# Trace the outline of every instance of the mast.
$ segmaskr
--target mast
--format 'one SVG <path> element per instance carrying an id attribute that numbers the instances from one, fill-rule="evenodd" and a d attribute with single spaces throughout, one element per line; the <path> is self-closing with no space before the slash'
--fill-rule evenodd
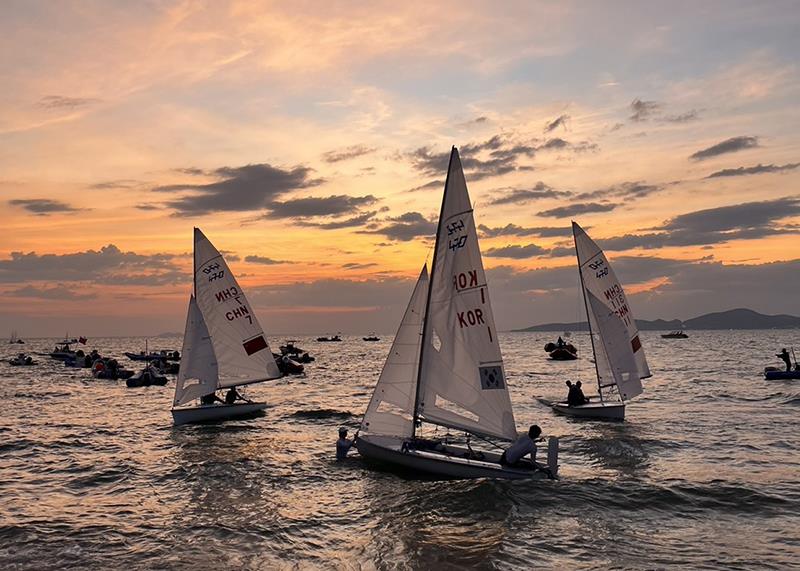
<path id="1" fill-rule="evenodd" d="M 582 271 L 580 257 L 578 253 L 577 240 L 575 230 L 575 223 L 573 220 L 573 238 L 576 251 L 576 258 L 578 262 L 578 267 L 582 293 L 587 319 L 588 328 L 590 337 L 598 387 L 598 392 L 601 402 L 603 402 L 603 397 L 601 381 L 597 362 L 597 358 L 591 324 L 591 317 L 590 315 Z"/>
<path id="2" fill-rule="evenodd" d="M 192 291 L 192 295 L 197 296 L 196 287 L 196 239 L 197 227 L 193 227 L 193 251 L 192 255 L 193 263 L 193 272 Z"/>
<path id="3" fill-rule="evenodd" d="M 419 417 L 418 410 L 420 391 L 420 376 L 422 372 L 423 364 L 423 353 L 425 349 L 427 337 L 427 327 L 431 301 L 431 296 L 433 288 L 433 276 L 435 272 L 438 250 L 440 232 L 449 183 L 452 162 L 456 152 L 456 147 L 452 146 L 443 194 L 437 226 L 433 258 L 429 278 L 428 287 L 423 324 L 418 367 L 417 373 L 413 414 L 412 421 L 412 441 L 416 435 L 416 427 Z"/>

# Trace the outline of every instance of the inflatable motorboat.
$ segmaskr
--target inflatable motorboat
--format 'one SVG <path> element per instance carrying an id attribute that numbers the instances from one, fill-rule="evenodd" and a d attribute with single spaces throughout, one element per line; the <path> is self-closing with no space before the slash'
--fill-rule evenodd
<path id="1" fill-rule="evenodd" d="M 764 371 L 765 380 L 783 380 L 800 379 L 800 370 L 796 366 L 794 370 L 787 371 L 784 369 L 779 369 L 775 367 L 766 367 Z"/>
<path id="2" fill-rule="evenodd" d="M 153 385 L 162 386 L 167 385 L 168 379 L 163 375 L 152 365 L 147 365 L 142 371 L 126 380 L 126 385 L 131 388 L 149 386 Z"/>
<path id="3" fill-rule="evenodd" d="M 552 343 L 552 342 L 545 345 L 544 350 L 548 353 L 550 358 L 554 360 L 574 360 L 578 358 L 577 353 L 577 348 L 570 343 Z"/>

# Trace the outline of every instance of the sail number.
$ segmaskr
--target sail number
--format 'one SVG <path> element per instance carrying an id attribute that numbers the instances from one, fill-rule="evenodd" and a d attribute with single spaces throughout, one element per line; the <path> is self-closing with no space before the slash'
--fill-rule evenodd
<path id="1" fill-rule="evenodd" d="M 627 301 L 624 293 L 619 284 L 615 283 L 612 287 L 605 290 L 604 295 L 607 300 L 611 302 L 614 312 L 627 326 L 631 326 L 630 317 L 630 311 L 627 305 Z"/>
<path id="2" fill-rule="evenodd" d="M 466 245 L 468 235 L 466 234 L 457 237 L 453 237 L 448 240 L 448 248 L 454 252 L 462 248 Z M 452 236 L 463 231 L 466 228 L 464 223 L 460 218 L 446 226 L 448 236 Z"/>
<path id="3" fill-rule="evenodd" d="M 245 306 L 241 305 L 233 310 L 225 313 L 226 319 L 230 321 L 241 318 L 246 318 L 251 325 L 253 323 L 253 319 L 248 309 Z"/>
<path id="4" fill-rule="evenodd" d="M 478 286 L 478 281 L 477 270 L 469 270 L 469 271 L 456 274 L 453 277 L 453 285 L 457 291 Z"/>
<path id="5" fill-rule="evenodd" d="M 223 277 L 224 277 L 224 270 L 220 270 L 220 265 L 217 263 L 212 263 L 202 269 L 203 273 L 208 276 L 208 281 L 212 282 Z"/>
<path id="6" fill-rule="evenodd" d="M 609 274 L 609 270 L 605 263 L 603 259 L 598 260 L 588 264 L 591 269 L 595 272 L 595 277 L 599 279 Z"/>

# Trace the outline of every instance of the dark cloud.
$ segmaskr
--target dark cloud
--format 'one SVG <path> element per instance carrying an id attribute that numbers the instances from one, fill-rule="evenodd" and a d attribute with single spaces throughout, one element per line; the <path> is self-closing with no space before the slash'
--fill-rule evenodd
<path id="1" fill-rule="evenodd" d="M 213 172 L 209 173 L 209 172 L 203 169 L 195 167 L 187 167 L 181 168 L 172 169 L 176 172 L 193 176 L 204 176 L 213 175 Z"/>
<path id="2" fill-rule="evenodd" d="M 662 104 L 655 101 L 644 101 L 636 97 L 630 104 L 630 109 L 632 113 L 629 118 L 631 121 L 638 122 L 644 121 L 649 119 L 660 112 L 663 106 Z"/>
<path id="3" fill-rule="evenodd" d="M 342 268 L 346 270 L 351 270 L 364 269 L 377 266 L 377 263 L 361 263 L 352 262 L 348 263 L 342 264 Z"/>
<path id="4" fill-rule="evenodd" d="M 588 203 L 574 203 L 564 206 L 538 212 L 539 216 L 559 218 L 565 218 L 581 214 L 601 212 L 607 212 L 613 210 L 620 205 L 609 203 L 586 202 Z"/>
<path id="5" fill-rule="evenodd" d="M 277 260 L 266 257 L 255 255 L 247 255 L 244 259 L 245 262 L 249 263 L 265 265 L 272 265 L 287 264 L 296 263 L 291 261 Z"/>
<path id="6" fill-rule="evenodd" d="M 556 246 L 558 247 L 551 248 L 547 254 L 551 257 L 556 257 L 575 256 L 575 250 L 574 246 Z"/>
<path id="7" fill-rule="evenodd" d="M 566 114 L 563 114 L 558 117 L 554 119 L 546 124 L 543 131 L 545 134 L 549 133 L 553 131 L 559 127 L 562 127 L 566 129 L 566 125 L 570 118 L 570 116 Z"/>
<path id="8" fill-rule="evenodd" d="M 76 212 L 80 210 L 60 201 L 48 199 L 14 199 L 7 202 L 13 206 L 18 206 L 32 213 L 39 215 L 47 215 L 58 212 Z"/>
<path id="9" fill-rule="evenodd" d="M 327 230 L 328 230 L 365 226 L 377 213 L 376 211 L 370 211 L 350 218 L 325 222 L 316 222 L 305 220 L 296 220 L 295 224 L 302 226 L 314 227 Z"/>
<path id="10" fill-rule="evenodd" d="M 376 148 L 369 147 L 362 145 L 354 145 L 341 149 L 329 151 L 322 155 L 324 162 L 333 163 L 348 160 L 369 154 L 375 152 Z"/>
<path id="11" fill-rule="evenodd" d="M 138 204 L 134 207 L 140 210 L 147 211 L 159 210 L 163 208 L 162 207 L 154 204 Z"/>
<path id="12" fill-rule="evenodd" d="M 327 216 L 337 217 L 356 213 L 361 207 L 373 204 L 379 200 L 371 195 L 356 197 L 344 195 L 333 195 L 325 197 L 311 197 L 291 199 L 282 202 L 273 200 L 265 205 L 268 211 L 263 217 L 273 219 L 288 218 L 301 218 Z"/>
<path id="13" fill-rule="evenodd" d="M 583 141 L 576 143 L 572 143 L 561 138 L 556 137 L 548 140 L 543 144 L 536 148 L 537 151 L 564 150 L 570 150 L 577 153 L 597 150 L 599 148 L 596 144 Z"/>
<path id="14" fill-rule="evenodd" d="M 585 200 L 614 197 L 619 198 L 632 198 L 630 199 L 642 198 L 646 196 L 662 190 L 666 187 L 659 185 L 647 184 L 642 181 L 627 181 L 601 189 L 586 192 L 578 194 L 575 198 L 579 200 Z"/>
<path id="15" fill-rule="evenodd" d="M 391 240 L 402 241 L 408 241 L 420 236 L 431 237 L 435 235 L 436 229 L 436 223 L 426 219 L 418 212 L 408 212 L 396 217 L 391 217 L 386 219 L 383 226 L 377 226 L 371 229 L 360 231 L 360 233 L 378 234 L 382 235 Z"/>
<path id="16" fill-rule="evenodd" d="M 194 216 L 216 211 L 244 211 L 257 210 L 266 206 L 280 196 L 289 192 L 320 185 L 325 179 L 312 178 L 313 171 L 310 167 L 299 166 L 289 169 L 284 169 L 267 164 L 251 164 L 241 167 L 223 167 L 215 170 L 211 173 L 221 180 L 206 184 L 178 184 L 154 187 L 155 192 L 171 193 L 188 191 L 192 193 L 166 203 L 168 207 L 175 209 L 179 215 Z"/>
<path id="17" fill-rule="evenodd" d="M 548 250 L 538 245 L 532 243 L 525 245 L 512 245 L 496 248 L 490 248 L 484 252 L 484 256 L 489 257 L 520 259 L 525 259 L 546 254 Z"/>
<path id="18" fill-rule="evenodd" d="M 54 95 L 49 95 L 41 98 L 38 103 L 38 106 L 47 109 L 66 109 L 71 110 L 79 107 L 83 107 L 98 102 L 99 100 L 91 98 L 86 98 L 70 97 Z"/>
<path id="19" fill-rule="evenodd" d="M 152 254 L 148 255 L 122 251 L 112 243 L 99 249 L 67 254 L 45 254 L 12 252 L 10 259 L 0 260 L 0 282 L 26 282 L 40 280 L 67 282 L 124 283 L 145 283 L 149 285 L 157 285 L 165 283 L 177 283 L 191 279 L 190 273 L 183 272 L 174 262 L 177 256 L 170 254 Z"/>
<path id="20" fill-rule="evenodd" d="M 656 232 L 640 234 L 629 234 L 598 240 L 602 247 L 609 250 L 625 250 L 635 248 L 654 249 L 672 246 L 687 246 L 716 244 L 733 240 L 756 239 L 772 235 L 800 233 L 800 226 L 778 222 L 783 219 L 800 215 L 800 197 L 787 197 L 768 201 L 753 202 L 701 210 L 680 215 L 668 220 L 661 226 L 650 229 Z"/>
<path id="21" fill-rule="evenodd" d="M 725 140 L 712 146 L 693 153 L 689 158 L 693 160 L 703 160 L 720 155 L 739 151 L 757 147 L 759 146 L 758 137 L 752 136 L 737 136 Z"/>
<path id="22" fill-rule="evenodd" d="M 16 297 L 47 299 L 63 301 L 69 301 L 86 300 L 95 298 L 96 294 L 91 293 L 81 294 L 75 292 L 61 284 L 51 287 L 45 287 L 39 288 L 29 285 L 13 290 L 5 292 L 5 295 L 10 295 Z"/>
<path id="23" fill-rule="evenodd" d="M 436 179 L 428 182 L 424 184 L 410 189 L 405 192 L 414 192 L 422 190 L 427 190 L 433 188 L 443 188 L 444 184 L 444 180 L 440 179 Z"/>
<path id="24" fill-rule="evenodd" d="M 108 190 L 121 189 L 126 190 L 143 186 L 144 182 L 131 179 L 121 179 L 119 180 L 105 181 L 96 183 L 89 186 L 89 188 L 96 190 Z"/>
<path id="25" fill-rule="evenodd" d="M 489 205 L 516 204 L 524 204 L 533 201 L 546 198 L 553 198 L 569 196 L 573 193 L 566 191 L 558 191 L 540 181 L 531 189 L 511 189 L 495 196 L 496 197 L 489 201 Z"/>
<path id="26" fill-rule="evenodd" d="M 572 231 L 571 227 L 523 227 L 510 223 L 503 227 L 489 227 L 482 224 L 478 226 L 482 236 L 487 238 L 491 238 L 503 236 L 528 236 L 551 237 L 557 237 L 572 236 Z"/>
<path id="27" fill-rule="evenodd" d="M 687 123 L 694 121 L 699 120 L 699 112 L 696 110 L 692 110 L 676 115 L 672 115 L 664 117 L 663 121 L 672 123 L 676 123 L 680 124 Z"/>
<path id="28" fill-rule="evenodd" d="M 759 164 L 752 167 L 742 167 L 719 170 L 704 178 L 707 178 L 741 176 L 768 173 L 778 173 L 796 169 L 800 167 L 800 163 L 791 163 L 783 165 L 776 165 L 772 164 L 766 165 Z"/>

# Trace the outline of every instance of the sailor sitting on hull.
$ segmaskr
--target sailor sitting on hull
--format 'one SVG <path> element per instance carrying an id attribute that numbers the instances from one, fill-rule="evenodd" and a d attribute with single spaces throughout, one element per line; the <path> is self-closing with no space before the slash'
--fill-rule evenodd
<path id="1" fill-rule="evenodd" d="M 341 427 L 339 430 L 339 438 L 336 443 L 336 460 L 345 460 L 349 451 L 355 442 L 358 436 L 358 430 L 351 441 L 347 438 L 348 432 L 347 428 Z"/>
<path id="2" fill-rule="evenodd" d="M 536 442 L 542 433 L 541 428 L 537 425 L 531 425 L 527 434 L 520 437 L 508 448 L 502 454 L 499 461 L 501 465 L 516 466 L 525 466 L 519 463 L 525 455 L 530 454 L 531 462 L 536 466 L 536 455 L 537 449 Z"/>

